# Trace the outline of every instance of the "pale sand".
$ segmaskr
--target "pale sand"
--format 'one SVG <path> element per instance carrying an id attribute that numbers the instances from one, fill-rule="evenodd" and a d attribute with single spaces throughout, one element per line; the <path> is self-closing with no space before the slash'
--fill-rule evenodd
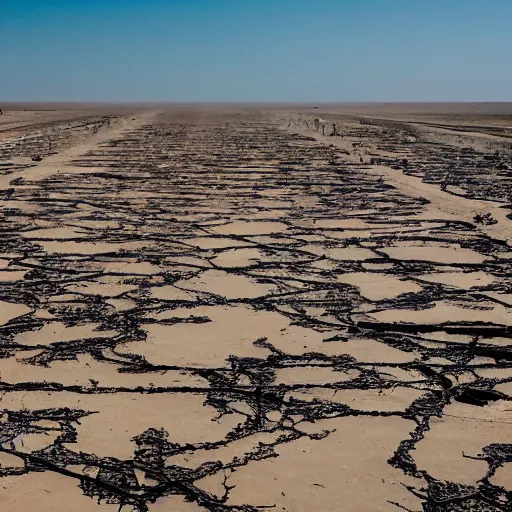
<path id="1" fill-rule="evenodd" d="M 199 388 L 208 384 L 206 380 L 177 371 L 162 371 L 157 373 L 143 374 L 121 373 L 115 364 L 97 361 L 88 355 L 78 355 L 77 360 L 65 361 L 56 361 L 47 366 L 40 366 L 27 363 L 25 359 L 30 355 L 37 355 L 39 351 L 23 355 L 16 359 L 0 359 L 0 377 L 2 381 L 11 384 L 22 384 L 28 382 L 48 382 L 59 383 L 69 386 L 79 385 L 89 389 L 93 388 L 93 381 L 97 382 L 98 386 L 105 388 L 114 388 L 118 387 L 133 388 L 139 386 L 174 387 L 187 386 Z M 104 355 L 111 356 L 106 351 Z"/>
<path id="2" fill-rule="evenodd" d="M 98 254 L 115 253 L 122 250 L 136 249 L 142 246 L 140 243 L 135 243 L 131 242 L 115 244 L 114 243 L 92 242 L 77 242 L 67 241 L 63 242 L 59 241 L 37 241 L 38 245 L 41 245 L 46 252 L 60 254 L 77 254 L 81 255 Z"/>
<path id="3" fill-rule="evenodd" d="M 168 286 L 153 287 L 151 290 L 151 296 L 157 299 L 168 301 L 182 301 L 193 302 L 197 299 L 197 295 L 192 292 L 184 290 L 172 285 L 166 285 Z"/>
<path id="4" fill-rule="evenodd" d="M 478 150 L 508 138 L 485 132 L 487 124 L 479 119 L 459 125 L 426 115 L 404 133 L 398 120 L 386 125 L 382 117 L 336 117 L 336 108 L 321 114 L 343 129 L 343 137 L 324 137 L 312 129 L 312 107 L 165 106 L 120 113 L 97 132 L 85 113 L 9 113 L 0 119 L 0 160 L 7 165 L 0 179 L 5 250 L 0 256 L 0 322 L 2 341 L 0 415 L 0 510 L 42 511 L 205 512 L 216 510 L 343 511 L 429 510 L 444 499 L 474 493 L 491 494 L 483 480 L 489 465 L 480 458 L 489 445 L 510 444 L 511 370 L 505 362 L 511 344 L 506 329 L 484 337 L 464 332 L 464 325 L 480 322 L 511 326 L 510 247 L 491 239 L 512 240 L 512 224 L 502 203 L 453 195 L 441 190 L 437 174 L 433 184 L 388 166 L 367 164 L 371 156 L 419 161 L 434 173 L 438 164 L 426 153 L 414 155 L 416 141 L 440 136 L 453 151 L 466 144 Z M 429 324 L 434 332 L 407 334 L 356 326 L 359 320 L 389 323 Z M 31 153 L 45 150 L 44 118 L 55 132 L 56 152 L 32 163 Z M 68 474 L 50 466 L 44 472 L 25 470 L 22 456 L 55 460 Z M 508 461 L 491 476 L 490 483 L 510 490 Z M 472 223 L 475 213 L 491 212 L 499 223 L 486 226 Z M 458 402 L 480 389 L 491 394 L 476 405 Z M 444 332 L 438 323 L 458 323 L 462 333 Z M 505 510 L 511 504 L 504 491 L 493 487 Z M 90 498 L 79 486 L 81 480 L 93 483 Z M 121 501 L 119 495 L 141 500 L 141 507 Z M 483 502 L 465 501 L 460 507 L 474 510 Z M 464 196 L 464 186 L 449 185 L 448 190 Z M 408 464 L 429 475 L 413 477 Z M 506 123 L 497 120 L 492 129 L 508 130 Z M 315 137 L 318 141 L 299 139 L 289 132 Z M 412 444 L 412 431 L 426 427 Z M 435 489 L 445 483 L 450 487 L 444 495 Z M 133 440 L 145 434 L 147 446 Z M 300 115 L 311 120 L 307 130 Z M 113 488 L 97 490 L 107 481 Z"/>
<path id="5" fill-rule="evenodd" d="M 203 406 L 204 399 L 200 396 L 190 396 L 186 398 L 175 395 L 164 396 L 156 394 L 141 398 L 131 393 L 117 393 L 113 395 L 103 395 L 83 396 L 65 392 L 32 394 L 20 392 L 3 395 L 2 406 L 11 410 L 32 409 L 42 409 L 60 407 L 73 407 L 82 409 L 92 414 L 81 419 L 77 427 L 78 443 L 67 443 L 66 448 L 76 452 L 83 451 L 105 457 L 114 457 L 122 459 L 132 456 L 135 448 L 132 438 L 156 424 L 170 432 L 172 441 L 182 443 L 213 441 L 218 437 L 222 438 L 243 419 L 240 415 L 233 415 L 214 422 L 217 410 Z M 170 415 L 169 411 L 180 409 L 180 415 Z M 123 418 L 130 421 L 119 421 Z"/>
<path id="6" fill-rule="evenodd" d="M 376 507 L 368 502 L 368 488 L 384 498 L 377 510 L 396 510 L 395 505 L 386 504 L 387 498 L 398 502 L 403 506 L 418 507 L 419 502 L 400 485 L 386 464 L 381 461 L 392 455 L 396 442 L 413 427 L 413 423 L 396 418 L 382 419 L 378 426 L 369 419 L 348 418 L 317 423 L 315 427 L 319 432 L 322 428 L 337 429 L 321 442 L 302 439 L 294 443 L 282 445 L 277 450 L 279 457 L 272 461 L 264 461 L 259 465 L 239 470 L 230 477 L 229 483 L 237 486 L 231 491 L 229 504 L 241 504 L 249 494 L 259 496 L 258 505 L 276 506 L 286 510 L 313 510 L 321 502 L 323 511 L 339 512 L 341 495 L 346 510 L 375 511 Z M 379 476 L 367 471 L 368 467 L 378 469 Z M 359 431 L 362 435 L 354 436 L 353 431 Z M 331 471 L 325 471 L 325 466 L 332 467 Z"/>
<path id="7" fill-rule="evenodd" d="M 394 259 L 405 260 L 427 261 L 454 264 L 460 264 L 471 263 L 476 264 L 481 263 L 488 258 L 474 251 L 461 248 L 439 247 L 431 247 L 427 246 L 417 247 L 405 247 L 395 247 L 380 249 L 385 253 Z"/>
<path id="8" fill-rule="evenodd" d="M 496 472 L 490 480 L 493 485 L 499 486 L 503 487 L 509 491 L 512 489 L 512 466 L 509 464 L 507 464 L 502 467 L 498 468 Z"/>
<path id="9" fill-rule="evenodd" d="M 144 327 L 148 334 L 147 341 L 130 343 L 121 347 L 122 352 L 142 355 L 154 364 L 179 365 L 205 367 L 223 365 L 230 355 L 242 355 L 248 357 L 264 357 L 269 353 L 264 349 L 254 346 L 254 342 L 261 338 L 266 338 L 278 348 L 297 355 L 322 348 L 324 336 L 318 332 L 313 335 L 307 329 L 291 325 L 282 315 L 270 312 L 256 312 L 245 306 L 234 306 L 232 307 L 198 307 L 181 311 L 188 317 L 203 317 L 210 321 L 198 323 L 185 322 L 172 325 L 148 325 Z M 179 312 L 174 311 L 168 316 L 179 318 Z M 343 346 L 337 346 L 337 353 L 343 353 Z"/>
<path id="10" fill-rule="evenodd" d="M 240 440 L 235 441 L 228 446 L 221 447 L 213 450 L 202 450 L 186 452 L 182 454 L 169 457 L 167 461 L 169 464 L 182 466 L 188 468 L 194 469 L 205 463 L 213 461 L 221 461 L 225 463 L 231 462 L 238 457 L 242 457 L 253 450 L 257 449 L 260 443 L 267 446 L 273 445 L 282 433 L 256 433 Z"/>
<path id="11" fill-rule="evenodd" d="M 458 403 L 446 407 L 444 418 L 434 420 L 423 442 L 418 445 L 415 457 L 421 469 L 425 469 L 436 478 L 466 484 L 474 484 L 480 479 L 484 477 L 487 470 L 487 463 L 482 460 L 467 459 L 463 455 L 476 457 L 486 445 L 494 443 L 512 443 L 512 421 L 506 405 L 498 403 L 481 408 L 477 408 Z"/>
<path id="12" fill-rule="evenodd" d="M 27 273 L 27 271 L 18 271 L 12 270 L 14 271 L 0 271 L 0 282 L 3 282 L 18 281 L 23 279 Z"/>
<path id="13" fill-rule="evenodd" d="M 334 248 L 324 247 L 317 245 L 307 245 L 303 249 L 314 254 L 326 257 L 335 261 L 364 261 L 364 260 L 378 257 L 374 252 L 368 249 L 358 248 Z"/>
<path id="14" fill-rule="evenodd" d="M 337 372 L 330 368 L 315 368 L 284 368 L 277 370 L 275 384 L 318 384 L 333 383 L 351 380 L 359 376 L 360 372 L 356 370 L 352 370 L 347 372 Z"/>
<path id="15" fill-rule="evenodd" d="M 26 238 L 31 239 L 37 240 L 54 239 L 61 239 L 66 240 L 78 238 L 86 238 L 88 233 L 80 231 L 75 229 L 67 228 L 52 228 L 50 229 L 41 229 L 24 232 L 22 235 Z"/>
<path id="16" fill-rule="evenodd" d="M 2 301 L 0 301 L 0 326 L 16 318 L 24 315 L 30 312 L 32 310 L 26 306 L 22 304 L 14 304 Z"/>
<path id="17" fill-rule="evenodd" d="M 43 511 L 62 512 L 69 512 L 71 502 L 75 510 L 91 510 L 91 499 L 84 495 L 78 486 L 79 481 L 53 472 L 42 472 L 29 475 L 22 478 L 15 476 L 5 478 L 0 489 L 0 505 L 2 509 L 14 512 L 26 512 L 38 509 Z M 112 512 L 112 506 L 105 503 L 93 506 L 99 512 Z"/>
<path id="18" fill-rule="evenodd" d="M 378 301 L 383 299 L 394 298 L 404 293 L 415 293 L 421 291 L 422 287 L 415 283 L 384 274 L 370 273 L 353 273 L 351 274 L 345 274 L 337 276 L 337 281 L 358 287 L 362 296 L 373 301 Z"/>
<path id="19" fill-rule="evenodd" d="M 233 240 L 229 238 L 217 237 L 203 237 L 199 238 L 186 239 L 186 243 L 203 250 L 214 249 L 227 249 L 233 247 L 246 247 L 252 245 L 248 242 Z"/>
<path id="20" fill-rule="evenodd" d="M 92 282 L 82 281 L 79 283 L 68 285 L 67 284 L 66 289 L 73 294 L 78 293 L 92 295 L 99 295 L 107 297 L 115 297 L 137 289 L 137 285 L 132 285 L 124 284 L 122 279 L 117 277 L 105 276 L 106 277 L 101 277 Z"/>
<path id="21" fill-rule="evenodd" d="M 463 288 L 484 287 L 497 281 L 497 279 L 491 275 L 483 272 L 447 272 L 443 273 L 417 276 L 418 279 L 425 281 Z"/>
<path id="22" fill-rule="evenodd" d="M 228 235 L 248 236 L 253 235 L 264 235 L 284 232 L 288 229 L 287 225 L 279 222 L 254 222 L 237 221 L 218 226 L 211 228 L 212 231 L 219 234 Z"/>
<path id="23" fill-rule="evenodd" d="M 44 325 L 41 329 L 17 335 L 14 339 L 15 343 L 28 346 L 45 345 L 55 343 L 78 341 L 93 338 L 109 337 L 117 335 L 116 331 L 98 331 L 99 324 L 86 324 L 78 326 L 67 327 L 64 323 L 52 322 Z"/>
<path id="24" fill-rule="evenodd" d="M 257 249 L 233 249 L 231 250 L 223 251 L 220 255 L 211 260 L 214 265 L 224 268 L 243 268 L 257 265 L 260 260 L 261 262 L 261 252 Z"/>
<path id="25" fill-rule="evenodd" d="M 222 295 L 228 299 L 233 299 L 254 298 L 264 296 L 275 290 L 275 286 L 261 283 L 254 279 L 234 274 L 231 274 L 221 270 L 209 270 L 189 280 L 182 280 L 175 283 L 175 286 L 184 290 Z"/>
<path id="26" fill-rule="evenodd" d="M 387 322 L 399 322 L 422 323 L 432 324 L 450 322 L 492 322 L 497 324 L 512 325 L 512 311 L 505 307 L 499 304 L 489 303 L 478 304 L 478 308 L 469 306 L 464 307 L 450 304 L 446 302 L 436 302 L 433 308 L 418 311 L 408 310 L 387 310 L 369 315 L 380 321 Z"/>
<path id="27" fill-rule="evenodd" d="M 340 353 L 348 354 L 359 361 L 367 363 L 375 363 L 379 362 L 392 364 L 410 362 L 416 359 L 416 355 L 411 352 L 405 352 L 391 347 L 378 341 L 370 339 L 354 339 L 341 343 L 336 347 Z"/>
<path id="28" fill-rule="evenodd" d="M 388 390 L 365 390 L 353 389 L 345 390 L 319 389 L 303 392 L 293 392 L 289 394 L 294 398 L 302 400 L 311 401 L 322 399 L 328 402 L 334 402 L 348 405 L 353 409 L 361 411 L 369 411 L 398 412 L 406 408 L 417 399 L 424 395 L 424 391 L 408 388 L 396 388 Z"/>

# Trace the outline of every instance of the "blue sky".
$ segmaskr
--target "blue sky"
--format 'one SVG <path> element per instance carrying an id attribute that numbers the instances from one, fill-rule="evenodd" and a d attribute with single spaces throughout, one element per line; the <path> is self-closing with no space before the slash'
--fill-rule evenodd
<path id="1" fill-rule="evenodd" d="M 391 101 L 512 101 L 512 0 L 114 0 L 0 0 L 0 42 L 2 61 L 0 69 L 0 101 L 10 101 Z"/>

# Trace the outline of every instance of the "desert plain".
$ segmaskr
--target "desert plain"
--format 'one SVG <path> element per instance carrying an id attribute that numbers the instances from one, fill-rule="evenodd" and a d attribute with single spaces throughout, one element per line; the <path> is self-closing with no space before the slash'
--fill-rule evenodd
<path id="1" fill-rule="evenodd" d="M 0 510 L 8 512 L 237 512 L 510 511 L 512 505 L 512 104 L 223 104 L 127 105 L 3 104 L 0 131 Z"/>

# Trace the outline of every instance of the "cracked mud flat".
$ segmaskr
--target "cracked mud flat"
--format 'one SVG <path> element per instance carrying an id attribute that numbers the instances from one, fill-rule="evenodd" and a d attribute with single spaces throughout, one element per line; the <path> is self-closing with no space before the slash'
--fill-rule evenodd
<path id="1" fill-rule="evenodd" d="M 50 155 L 38 124 L 20 142 L 18 133 L 2 132 L 0 278 L 0 509 L 8 511 L 241 511 L 506 511 L 512 509 L 512 326 L 511 249 L 507 242 L 508 218 L 504 214 L 495 226 L 478 226 L 467 219 L 472 199 L 461 197 L 454 207 L 449 191 L 404 182 L 403 170 L 363 163 L 342 151 L 342 146 L 283 119 L 301 115 L 242 109 L 175 108 L 159 112 L 122 113 L 78 123 L 67 116 L 51 126 L 60 143 Z M 358 136 L 375 153 L 382 144 L 386 155 L 402 151 L 401 138 L 391 140 L 385 128 Z M 471 185 L 465 187 L 489 205 L 488 189 Z M 429 159 L 418 140 L 414 149 L 418 158 Z M 35 150 L 46 157 L 37 164 L 29 159 Z M 349 138 L 352 117 L 343 125 Z"/>

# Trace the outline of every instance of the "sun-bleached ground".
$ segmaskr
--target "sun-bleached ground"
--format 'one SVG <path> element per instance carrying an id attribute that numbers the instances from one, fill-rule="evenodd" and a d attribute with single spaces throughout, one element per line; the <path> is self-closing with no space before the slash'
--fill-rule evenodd
<path id="1" fill-rule="evenodd" d="M 46 114 L 7 110 L 0 118 L 0 209 L 2 232 L 0 260 L 0 509 L 11 511 L 288 511 L 504 511 L 512 507 L 512 351 L 511 226 L 508 191 L 511 186 L 511 146 L 503 113 L 459 112 L 434 113 L 427 126 L 417 110 L 327 107 L 179 106 L 103 108 L 55 110 Z"/>

